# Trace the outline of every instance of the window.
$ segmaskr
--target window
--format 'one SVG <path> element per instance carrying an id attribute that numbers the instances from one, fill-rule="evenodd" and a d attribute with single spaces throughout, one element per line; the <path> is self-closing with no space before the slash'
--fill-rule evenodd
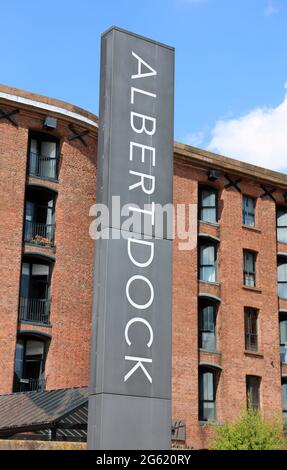
<path id="1" fill-rule="evenodd" d="M 283 299 L 287 299 L 287 260 L 280 258 L 278 264 L 278 294 L 279 298 Z"/>
<path id="2" fill-rule="evenodd" d="M 29 188 L 26 193 L 25 214 L 25 221 L 24 240 L 27 242 L 41 244 L 47 246 L 52 246 L 54 241 L 55 213 L 55 197 L 50 192 L 42 190 Z"/>
<path id="3" fill-rule="evenodd" d="M 281 363 L 287 363 L 287 314 L 280 314 L 280 320 L 279 318 L 280 324 L 280 353 Z"/>
<path id="4" fill-rule="evenodd" d="M 244 195 L 243 196 L 242 205 L 242 209 L 243 225 L 245 225 L 253 227 L 255 226 L 255 200 L 251 197 Z"/>
<path id="5" fill-rule="evenodd" d="M 199 322 L 199 348 L 209 351 L 216 351 L 216 305 L 210 302 L 204 301 L 200 303 Z"/>
<path id="6" fill-rule="evenodd" d="M 256 287 L 256 253 L 254 252 L 244 250 L 244 285 L 252 287 Z"/>
<path id="7" fill-rule="evenodd" d="M 214 188 L 208 187 L 202 187 L 199 191 L 199 219 L 202 221 L 212 223 L 217 223 L 218 219 L 217 212 L 218 212 L 217 207 L 217 192 Z"/>
<path id="8" fill-rule="evenodd" d="M 277 241 L 280 242 L 287 243 L 287 208 L 285 207 L 280 207 L 278 208 L 277 209 Z"/>
<path id="9" fill-rule="evenodd" d="M 56 139 L 50 136 L 46 135 L 38 134 L 40 135 L 32 135 L 30 139 L 29 148 L 29 175 L 34 176 L 51 179 L 56 179 L 58 175 L 58 143 Z"/>
<path id="10" fill-rule="evenodd" d="M 283 381 L 282 384 L 282 401 L 283 415 L 286 419 L 287 417 L 287 382 L 285 381 Z"/>
<path id="11" fill-rule="evenodd" d="M 22 338 L 18 339 L 16 346 L 15 363 L 14 391 L 17 392 L 39 390 L 44 389 L 44 363 L 45 343 L 39 339 L 35 339 L 32 337 Z"/>
<path id="12" fill-rule="evenodd" d="M 20 320 L 39 323 L 49 323 L 50 297 L 50 265 L 46 263 L 35 260 L 35 262 L 26 260 L 24 259 L 22 266 L 21 280 L 20 297 Z"/>
<path id="13" fill-rule="evenodd" d="M 261 379 L 259 377 L 253 376 L 246 376 L 246 386 L 247 400 L 247 404 L 248 408 L 257 409 L 261 408 L 260 407 L 260 383 Z"/>
<path id="14" fill-rule="evenodd" d="M 216 282 L 216 266 L 217 252 L 217 248 L 215 244 L 202 243 L 200 246 L 200 259 L 199 280 L 207 282 Z"/>
<path id="15" fill-rule="evenodd" d="M 256 309 L 250 308 L 245 308 L 245 349 L 249 351 L 258 351 L 258 333 L 257 329 L 258 329 L 257 325 L 258 321 L 258 313 Z"/>
<path id="16" fill-rule="evenodd" d="M 216 371 L 206 368 L 200 368 L 199 373 L 199 421 L 208 421 L 216 419 Z"/>

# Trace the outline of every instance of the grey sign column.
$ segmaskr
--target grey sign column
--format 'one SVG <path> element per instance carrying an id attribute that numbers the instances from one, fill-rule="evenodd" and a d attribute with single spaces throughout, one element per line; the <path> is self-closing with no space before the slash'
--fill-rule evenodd
<path id="1" fill-rule="evenodd" d="M 162 225 L 158 223 L 161 206 L 172 203 L 173 145 L 174 49 L 162 44 L 113 27 L 102 35 L 99 140 L 97 174 L 97 203 L 106 205 L 109 209 L 110 219 L 102 222 L 102 237 L 96 241 L 96 250 L 93 319 L 93 334 L 88 429 L 88 449 L 169 449 L 171 440 L 171 305 L 172 275 L 171 270 L 172 246 L 170 221 Z M 124 224 L 127 218 L 137 217 L 145 219 L 146 224 L 141 226 Z M 118 207 L 114 196 L 120 196 L 120 206 Z M 124 205 L 125 213 L 119 214 Z"/>

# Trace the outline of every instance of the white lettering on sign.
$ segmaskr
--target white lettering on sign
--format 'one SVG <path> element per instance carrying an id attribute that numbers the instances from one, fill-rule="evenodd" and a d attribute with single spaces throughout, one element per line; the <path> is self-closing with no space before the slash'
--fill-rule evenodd
<path id="1" fill-rule="evenodd" d="M 131 86 L 130 102 L 134 107 L 130 113 L 130 125 L 136 137 L 141 135 L 141 142 L 131 141 L 129 147 L 129 161 L 135 164 L 145 164 L 145 172 L 140 168 L 129 170 L 129 191 L 140 191 L 147 196 L 147 201 L 150 207 L 141 208 L 130 206 L 128 212 L 136 212 L 151 217 L 152 227 L 155 222 L 155 202 L 148 199 L 155 192 L 156 180 L 152 172 L 156 164 L 156 149 L 149 145 L 152 136 L 156 135 L 157 127 L 157 118 L 153 114 L 157 95 L 146 89 Z M 126 285 L 126 297 L 128 302 L 137 314 L 127 322 L 125 329 L 125 340 L 128 347 L 136 346 L 131 341 L 129 333 L 131 327 L 136 328 L 138 333 L 141 326 L 150 333 L 146 344 L 148 356 L 152 355 L 150 348 L 154 340 L 154 333 L 150 322 L 144 317 L 144 313 L 152 306 L 155 294 L 152 282 L 143 274 L 131 276 Z M 143 269 L 152 265 L 154 258 L 154 241 L 137 240 L 131 236 L 127 241 L 127 251 L 129 259 L 134 266 Z M 131 61 L 136 60 L 137 73 L 130 76 L 132 80 L 146 79 L 147 88 L 157 75 L 157 71 L 140 56 L 132 50 Z M 134 374 L 141 372 L 145 376 L 149 383 L 153 383 L 151 373 L 146 369 L 147 364 L 152 364 L 152 357 L 138 357 L 126 354 L 125 361 L 131 361 L 135 363 L 124 377 L 124 382 L 130 380 Z M 151 115 L 144 114 L 138 109 L 139 97 L 146 99 L 151 108 Z M 143 301 L 143 292 L 149 293 Z M 140 249 L 141 256 L 136 255 Z M 143 143 L 145 137 L 147 142 Z M 147 253 L 143 254 L 146 248 Z"/>
<path id="2" fill-rule="evenodd" d="M 131 346 L 131 342 L 128 335 L 129 330 L 130 326 L 134 324 L 135 323 L 141 323 L 145 325 L 149 331 L 150 335 L 150 338 L 147 344 L 148 348 L 150 348 L 153 342 L 153 331 L 151 326 L 148 321 L 142 318 L 138 317 L 134 318 L 132 318 L 127 324 L 125 330 L 125 338 L 128 345 Z"/>

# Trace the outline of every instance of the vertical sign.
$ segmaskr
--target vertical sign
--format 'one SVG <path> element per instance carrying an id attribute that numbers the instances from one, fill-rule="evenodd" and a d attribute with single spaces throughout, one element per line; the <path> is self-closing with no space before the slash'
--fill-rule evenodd
<path id="1" fill-rule="evenodd" d="M 172 203 L 173 145 L 174 49 L 159 43 L 113 27 L 102 35 L 101 54 L 100 115 L 97 175 L 97 203 L 107 206 L 109 217 L 102 220 L 101 238 L 96 241 L 93 320 L 93 335 L 89 405 L 88 432 L 88 449 L 169 449 L 171 440 L 171 293 L 172 289 L 171 272 L 172 244 L 169 222 L 161 223 L 160 217 L 161 207 Z M 145 224 L 136 223 L 130 224 L 131 220 L 141 222 L 143 218 Z"/>

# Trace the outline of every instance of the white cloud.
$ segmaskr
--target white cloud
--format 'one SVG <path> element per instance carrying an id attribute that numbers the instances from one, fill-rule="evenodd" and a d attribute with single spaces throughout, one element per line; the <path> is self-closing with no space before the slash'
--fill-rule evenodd
<path id="1" fill-rule="evenodd" d="M 207 148 L 212 151 L 267 168 L 282 171 L 287 169 L 287 92 L 282 103 L 273 108 L 258 108 L 237 119 L 223 120 L 218 121 L 212 131 L 212 138 Z M 287 89 L 287 81 L 284 88 Z"/>
<path id="2" fill-rule="evenodd" d="M 205 134 L 204 132 L 194 132 L 196 133 L 188 134 L 186 139 L 187 144 L 196 147 L 201 146 L 204 140 Z"/>
<path id="3" fill-rule="evenodd" d="M 273 0 L 268 0 L 264 13 L 266 14 L 264 15 L 270 16 L 279 12 L 279 7 L 275 6 L 275 5 Z"/>

